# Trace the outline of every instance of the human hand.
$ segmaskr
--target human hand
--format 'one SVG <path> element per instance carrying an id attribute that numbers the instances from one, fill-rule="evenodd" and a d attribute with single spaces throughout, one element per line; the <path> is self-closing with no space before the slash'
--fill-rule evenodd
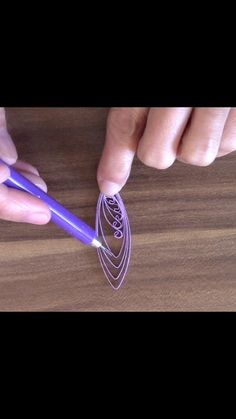
<path id="1" fill-rule="evenodd" d="M 189 164 L 199 166 L 208 166 L 217 158 L 230 153 L 236 150 L 236 108 L 111 108 L 108 116 L 106 141 L 98 169 L 97 178 L 100 190 L 107 195 L 113 195 L 120 191 L 125 184 L 129 176 L 133 160 L 136 153 L 138 157 L 145 165 L 158 169 L 165 169 L 169 167 L 177 160 Z"/>
<path id="2" fill-rule="evenodd" d="M 46 204 L 35 197 L 32 196 L 25 192 L 22 192 L 8 187 L 2 184 L 10 175 L 10 169 L 5 165 L 0 163 L 0 219 L 18 222 L 22 222 L 36 224 L 45 224 L 49 221 L 51 216 L 50 211 Z M 46 192 L 48 187 L 40 176 L 38 170 L 30 164 L 18 160 L 17 152 L 14 144 L 7 130 L 7 128 L 4 108 L 0 108 L 0 159 L 17 169 L 17 170 L 40 188 Z"/>

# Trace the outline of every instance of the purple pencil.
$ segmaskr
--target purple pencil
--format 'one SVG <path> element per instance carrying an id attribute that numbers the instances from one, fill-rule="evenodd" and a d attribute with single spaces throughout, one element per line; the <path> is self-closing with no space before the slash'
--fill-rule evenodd
<path id="1" fill-rule="evenodd" d="M 84 244 L 92 246 L 96 248 L 102 248 L 106 250 L 102 245 L 97 236 L 95 230 L 60 204 L 60 203 L 51 197 L 18 172 L 10 166 L 8 166 L 10 170 L 10 176 L 4 183 L 6 186 L 20 190 L 28 193 L 36 197 L 45 202 L 48 206 L 52 214 L 51 221 L 66 231 L 70 235 L 84 243 Z M 0 160 L 0 163 L 7 164 Z"/>

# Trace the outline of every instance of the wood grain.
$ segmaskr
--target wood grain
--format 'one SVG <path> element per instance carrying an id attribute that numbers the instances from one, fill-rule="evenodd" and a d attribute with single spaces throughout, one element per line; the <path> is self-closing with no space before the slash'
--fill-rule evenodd
<path id="1" fill-rule="evenodd" d="M 135 161 L 131 177 L 122 194 L 130 217 L 133 243 L 131 263 L 123 289 L 116 292 L 107 284 L 98 262 L 96 252 L 71 238 L 52 224 L 41 227 L 0 221 L 0 311 L 234 311 L 236 307 L 236 153 L 217 160 L 211 167 L 203 168 L 192 167 L 177 162 L 167 171 L 155 171 Z M 49 193 L 90 224 L 94 225 L 96 203 L 98 192 L 96 180 L 96 170 L 103 146 L 107 109 L 81 108 L 8 108 L 7 113 L 9 128 L 18 149 L 20 158 L 35 165 L 48 184 Z"/>

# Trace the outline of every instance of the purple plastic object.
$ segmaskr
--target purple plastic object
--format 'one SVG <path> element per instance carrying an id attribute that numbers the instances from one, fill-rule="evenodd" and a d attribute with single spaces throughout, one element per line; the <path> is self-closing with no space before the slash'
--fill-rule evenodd
<path id="1" fill-rule="evenodd" d="M 8 166 L 11 173 L 10 178 L 3 183 L 7 186 L 27 192 L 32 195 L 44 201 L 50 208 L 52 215 L 50 220 L 63 229 L 72 236 L 78 239 L 82 242 L 87 245 L 93 245 L 98 248 L 99 243 L 96 234 L 95 230 L 89 226 L 79 218 L 65 208 L 57 201 L 52 198 L 14 169 L 10 166 Z M 7 164 L 0 160 L 0 163 Z M 94 244 L 96 241 L 96 245 Z"/>
<path id="2" fill-rule="evenodd" d="M 131 250 L 131 236 L 129 220 L 125 207 L 120 195 L 118 194 L 112 198 L 108 197 L 103 194 L 100 194 L 97 204 L 96 219 L 96 235 L 101 238 L 102 243 L 107 250 L 101 248 L 97 249 L 100 262 L 105 275 L 113 289 L 119 289 L 123 282 L 127 272 L 130 260 Z M 120 242 L 119 250 L 115 251 L 113 246 L 108 241 L 109 236 L 111 236 L 114 242 Z"/>

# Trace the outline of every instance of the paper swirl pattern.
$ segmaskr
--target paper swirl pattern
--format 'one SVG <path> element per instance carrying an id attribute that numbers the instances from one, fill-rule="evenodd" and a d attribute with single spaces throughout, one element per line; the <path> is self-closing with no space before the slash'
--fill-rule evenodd
<path id="1" fill-rule="evenodd" d="M 97 202 L 96 219 L 96 229 L 97 237 L 99 237 L 104 246 L 110 252 L 107 252 L 103 249 L 98 249 L 98 256 L 105 275 L 111 286 L 115 289 L 119 289 L 123 282 L 127 272 L 130 260 L 131 250 L 131 236 L 129 220 L 125 207 L 120 194 L 117 194 L 113 197 L 108 197 L 103 194 L 100 194 Z M 114 249 L 108 239 L 112 235 L 113 243 L 115 238 L 116 247 L 119 243 L 118 251 Z"/>

